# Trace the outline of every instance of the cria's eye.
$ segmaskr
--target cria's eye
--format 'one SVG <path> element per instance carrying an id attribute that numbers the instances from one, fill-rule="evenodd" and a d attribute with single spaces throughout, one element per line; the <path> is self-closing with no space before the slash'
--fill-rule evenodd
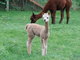
<path id="1" fill-rule="evenodd" d="M 48 17 L 47 18 L 48 20 Z"/>

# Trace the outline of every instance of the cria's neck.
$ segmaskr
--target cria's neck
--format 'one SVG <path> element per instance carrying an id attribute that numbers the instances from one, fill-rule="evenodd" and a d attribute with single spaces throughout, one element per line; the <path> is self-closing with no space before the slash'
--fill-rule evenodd
<path id="1" fill-rule="evenodd" d="M 48 30 L 48 22 L 45 22 L 45 31 L 47 34 Z"/>

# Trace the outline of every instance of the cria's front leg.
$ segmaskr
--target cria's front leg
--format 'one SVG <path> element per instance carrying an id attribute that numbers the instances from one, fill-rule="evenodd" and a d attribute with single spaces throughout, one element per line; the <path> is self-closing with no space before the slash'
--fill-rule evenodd
<path id="1" fill-rule="evenodd" d="M 47 40 L 42 39 L 42 56 L 45 56 L 47 53 Z"/>

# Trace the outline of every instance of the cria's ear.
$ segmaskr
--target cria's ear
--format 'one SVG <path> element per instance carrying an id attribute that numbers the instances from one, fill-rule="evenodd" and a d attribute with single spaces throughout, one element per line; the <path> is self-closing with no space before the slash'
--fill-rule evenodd
<path id="1" fill-rule="evenodd" d="M 48 15 L 50 15 L 50 12 L 48 12 Z"/>

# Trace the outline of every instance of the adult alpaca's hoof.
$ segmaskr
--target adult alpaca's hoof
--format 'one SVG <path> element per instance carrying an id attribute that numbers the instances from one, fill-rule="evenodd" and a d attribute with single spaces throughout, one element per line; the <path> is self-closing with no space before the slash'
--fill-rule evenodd
<path id="1" fill-rule="evenodd" d="M 61 24 L 61 22 L 58 23 Z"/>
<path id="2" fill-rule="evenodd" d="M 51 23 L 54 24 L 56 23 Z"/>
<path id="3" fill-rule="evenodd" d="M 65 23 L 68 24 L 68 22 Z"/>
<path id="4" fill-rule="evenodd" d="M 52 24 L 55 24 L 53 21 Z"/>

